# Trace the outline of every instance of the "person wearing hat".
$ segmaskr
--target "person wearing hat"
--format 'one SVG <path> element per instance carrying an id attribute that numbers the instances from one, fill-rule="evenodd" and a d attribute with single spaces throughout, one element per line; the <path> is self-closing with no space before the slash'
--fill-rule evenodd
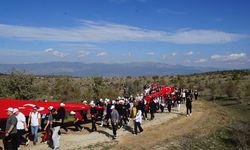
<path id="1" fill-rule="evenodd" d="M 52 132 L 52 136 L 51 137 L 53 142 L 53 146 L 51 141 L 51 143 L 50 142 L 48 143 L 50 147 L 54 150 L 59 149 L 59 142 L 60 136 L 58 132 L 60 131 L 61 121 L 61 119 L 59 115 L 58 115 L 56 110 L 51 106 L 49 107 L 50 113 L 51 114 L 48 119 L 50 127 Z M 52 118 L 51 116 L 52 114 Z M 48 140 L 50 141 L 52 140 Z"/>
<path id="2" fill-rule="evenodd" d="M 38 107 L 36 106 L 34 106 L 32 111 L 29 113 L 28 126 L 29 127 L 31 127 L 31 132 L 34 138 L 33 143 L 35 145 L 37 144 L 38 140 L 38 129 L 41 128 L 40 125 L 41 123 L 40 122 L 41 116 L 39 112 L 37 111 Z"/>
<path id="3" fill-rule="evenodd" d="M 64 103 L 60 103 L 60 106 L 57 111 L 59 116 L 62 121 L 61 124 L 61 128 L 63 128 L 67 134 L 68 130 L 65 126 L 64 123 L 64 122 L 66 111 L 64 107 L 65 107 L 65 104 Z"/>
<path id="4" fill-rule="evenodd" d="M 85 128 L 81 126 L 82 117 L 80 113 L 77 111 L 78 112 L 71 111 L 70 114 L 73 115 L 74 115 L 74 124 L 76 131 L 81 131 Z"/>
<path id="5" fill-rule="evenodd" d="M 46 143 L 51 147 L 53 147 L 52 133 L 52 129 L 53 117 L 52 112 L 55 111 L 53 107 L 54 106 L 49 106 L 48 109 L 49 113 L 47 115 L 47 122 L 44 128 L 45 133 L 43 137 L 42 142 Z"/>
<path id="6" fill-rule="evenodd" d="M 29 144 L 29 140 L 28 139 L 24 137 L 25 132 L 28 131 L 26 123 L 26 119 L 23 113 L 21 112 L 16 108 L 14 108 L 13 112 L 17 119 L 17 127 L 18 143 L 18 147 L 20 147 L 20 143 L 21 145 L 22 141 L 26 143 L 24 144 L 27 145 Z"/>
<path id="7" fill-rule="evenodd" d="M 94 103 L 93 100 L 90 104 L 91 108 L 90 109 L 91 120 L 92 126 L 91 132 L 92 130 L 92 132 L 97 131 L 96 122 L 96 118 L 98 113 Z"/>
<path id="8" fill-rule="evenodd" d="M 109 127 L 109 121 L 111 118 L 111 110 L 112 112 L 111 107 L 112 105 L 110 100 L 108 99 L 107 98 L 107 102 L 106 106 L 107 104 L 106 109 L 106 114 L 105 118 L 107 127 Z"/>
<path id="9" fill-rule="evenodd" d="M 117 110 L 116 110 L 114 105 L 112 105 L 111 108 L 112 112 L 111 113 L 111 122 L 114 138 L 115 140 L 116 137 L 116 132 L 118 127 L 119 119 L 119 114 Z"/>
<path id="10" fill-rule="evenodd" d="M 17 150 L 18 148 L 18 142 L 17 127 L 16 129 L 17 123 L 17 119 L 14 114 L 13 112 L 14 110 L 13 108 L 9 108 L 5 111 L 7 111 L 8 119 L 7 117 L 5 132 L 5 137 L 3 139 L 4 149 L 8 150 L 9 149 L 9 145 L 8 144 L 10 140 L 12 145 L 12 149 L 10 150 Z"/>

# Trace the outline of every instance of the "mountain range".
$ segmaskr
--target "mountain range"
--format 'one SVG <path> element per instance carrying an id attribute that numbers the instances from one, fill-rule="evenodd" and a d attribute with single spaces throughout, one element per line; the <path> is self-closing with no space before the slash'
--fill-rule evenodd
<path id="1" fill-rule="evenodd" d="M 187 74 L 200 73 L 212 71 L 223 70 L 223 69 L 214 68 L 210 67 L 197 67 L 178 65 L 174 65 L 161 63 L 151 62 L 136 62 L 121 64 L 115 63 L 111 64 L 99 63 L 92 63 L 90 64 L 78 62 L 50 62 L 46 63 L 42 63 L 22 64 L 0 64 L 0 73 L 7 73 L 14 69 L 18 70 L 23 71 L 37 75 L 54 75 L 77 76 L 81 76 L 79 77 L 86 76 L 132 76 L 155 75 L 168 75 Z"/>

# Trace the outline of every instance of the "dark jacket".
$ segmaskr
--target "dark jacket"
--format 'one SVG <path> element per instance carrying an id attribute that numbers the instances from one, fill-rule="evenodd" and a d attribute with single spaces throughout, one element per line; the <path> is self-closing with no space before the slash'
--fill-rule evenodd
<path id="1" fill-rule="evenodd" d="M 60 119 L 64 119 L 65 117 L 66 112 L 64 107 L 59 107 L 57 111 L 58 113 L 58 115 Z"/>
<path id="2" fill-rule="evenodd" d="M 149 108 L 152 112 L 156 112 L 156 104 L 152 99 L 149 104 Z"/>
<path id="3" fill-rule="evenodd" d="M 97 111 L 96 107 L 91 107 L 90 110 L 91 117 L 97 118 L 96 117 L 97 115 Z"/>

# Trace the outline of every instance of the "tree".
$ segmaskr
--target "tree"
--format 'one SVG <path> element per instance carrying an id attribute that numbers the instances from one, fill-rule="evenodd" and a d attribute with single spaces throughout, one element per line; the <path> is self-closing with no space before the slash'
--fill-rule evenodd
<path id="1" fill-rule="evenodd" d="M 1 84 L 1 93 L 0 93 L 2 97 L 11 97 L 17 99 L 30 99 L 35 97 L 36 93 L 36 89 L 33 84 L 35 78 L 31 75 L 25 73 L 25 70 L 24 72 L 13 70 L 12 70 L 10 74 L 5 76 L 1 81 L 0 86 Z"/>

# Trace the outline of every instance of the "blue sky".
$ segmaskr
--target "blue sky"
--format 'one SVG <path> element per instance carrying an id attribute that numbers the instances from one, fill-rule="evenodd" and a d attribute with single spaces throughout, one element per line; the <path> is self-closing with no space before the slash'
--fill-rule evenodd
<path id="1" fill-rule="evenodd" d="M 193 66 L 207 66 L 229 68 L 249 68 L 250 64 L 250 0 L 153 0 L 56 0 L 10 0 L 6 1 L 0 1 L 0 64 L 27 63 L 36 63 L 58 61 L 67 61 L 91 63 L 95 62 L 108 63 L 146 62 L 159 62 L 171 64 L 177 64 Z"/>

